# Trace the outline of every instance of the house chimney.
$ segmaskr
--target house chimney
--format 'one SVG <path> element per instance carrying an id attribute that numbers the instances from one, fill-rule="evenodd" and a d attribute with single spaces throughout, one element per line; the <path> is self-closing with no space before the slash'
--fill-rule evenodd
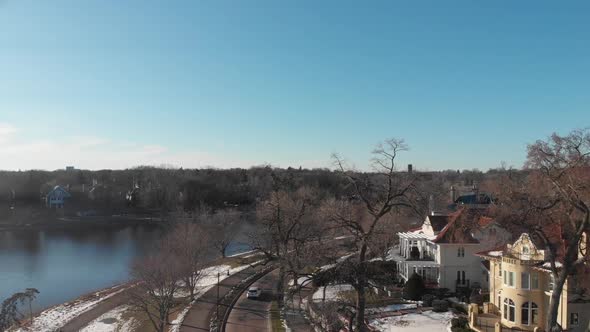
<path id="1" fill-rule="evenodd" d="M 408 164 L 407 169 L 408 169 L 408 173 L 411 174 L 412 174 L 413 168 L 412 164 Z"/>
<path id="2" fill-rule="evenodd" d="M 452 203 L 454 203 L 456 199 L 456 190 L 454 186 L 451 186 L 450 191 L 451 204 Z"/>
<path id="3" fill-rule="evenodd" d="M 435 204 L 433 195 L 431 194 L 429 197 L 429 205 L 430 215 L 435 215 Z"/>

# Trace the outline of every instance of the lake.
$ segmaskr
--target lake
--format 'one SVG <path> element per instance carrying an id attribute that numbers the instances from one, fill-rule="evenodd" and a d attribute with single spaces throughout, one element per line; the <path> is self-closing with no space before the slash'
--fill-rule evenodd
<path id="1" fill-rule="evenodd" d="M 0 231 L 0 301 L 15 293 L 29 287 L 37 288 L 40 292 L 35 304 L 37 310 L 68 301 L 87 293 L 129 280 L 129 265 L 135 259 L 143 256 L 151 251 L 164 232 L 162 228 L 154 225 L 141 225 L 116 228 L 110 227 L 102 229 L 94 228 L 74 229 L 10 231 Z M 244 242 L 237 242 L 228 249 L 228 254 L 249 250 Z"/>

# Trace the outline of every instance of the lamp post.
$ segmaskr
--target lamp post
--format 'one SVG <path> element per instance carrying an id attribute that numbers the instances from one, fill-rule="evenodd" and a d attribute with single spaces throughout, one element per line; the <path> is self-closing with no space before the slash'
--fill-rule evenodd
<path id="1" fill-rule="evenodd" d="M 216 312 L 216 316 L 218 321 L 218 325 L 221 321 L 221 320 L 219 316 L 219 304 L 220 306 L 219 299 L 219 291 L 220 283 L 219 285 L 220 279 L 220 274 L 218 271 L 217 276 L 217 291 Z"/>

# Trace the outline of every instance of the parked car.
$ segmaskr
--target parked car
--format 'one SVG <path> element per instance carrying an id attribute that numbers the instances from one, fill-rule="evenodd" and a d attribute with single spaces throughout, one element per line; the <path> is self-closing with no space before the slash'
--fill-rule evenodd
<path id="1" fill-rule="evenodd" d="M 247 298 L 255 299 L 260 297 L 262 290 L 258 287 L 250 287 L 247 292 Z"/>

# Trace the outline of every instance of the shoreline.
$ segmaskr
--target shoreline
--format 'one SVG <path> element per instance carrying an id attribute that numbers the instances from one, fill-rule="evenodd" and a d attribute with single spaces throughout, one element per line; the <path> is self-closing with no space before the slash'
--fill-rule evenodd
<path id="1" fill-rule="evenodd" d="M 35 222 L 24 224 L 0 224 L 0 231 L 32 231 L 51 230 L 107 227 L 111 228 L 144 225 L 160 226 L 166 224 L 166 220 L 160 217 L 152 217 L 146 216 L 138 217 L 118 215 L 107 216 L 77 217 L 79 216 L 68 217 L 52 218 L 51 221 Z"/>
<path id="2" fill-rule="evenodd" d="M 136 285 L 136 281 L 130 280 L 122 283 L 119 283 L 96 290 L 90 291 L 77 297 L 67 301 L 47 307 L 43 309 L 33 312 L 33 320 L 36 321 L 43 318 L 42 316 L 46 315 L 51 316 L 52 312 L 58 312 L 67 308 L 66 311 L 70 311 L 72 308 L 81 307 L 77 313 L 63 322 L 64 326 L 84 315 L 111 298 L 120 295 L 131 288 Z M 249 257 L 255 254 L 251 249 L 250 250 L 235 254 L 230 257 L 216 259 L 211 262 L 211 266 L 216 266 L 216 264 L 223 264 L 224 260 L 245 256 Z M 29 324 L 25 324 L 18 326 L 14 326 L 7 331 L 12 332 L 20 332 L 31 331 Z"/>

